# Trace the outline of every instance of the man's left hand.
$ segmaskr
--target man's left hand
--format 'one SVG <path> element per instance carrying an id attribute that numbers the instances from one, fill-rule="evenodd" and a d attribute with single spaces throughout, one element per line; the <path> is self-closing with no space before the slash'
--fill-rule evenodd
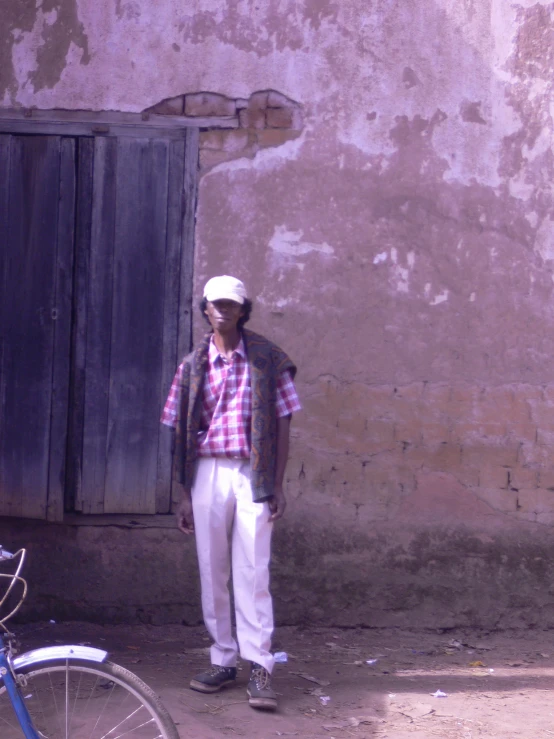
<path id="1" fill-rule="evenodd" d="M 271 523 L 281 518 L 284 514 L 286 506 L 286 502 L 285 495 L 282 488 L 276 488 L 273 496 L 268 501 L 269 508 L 271 513 L 269 520 Z"/>

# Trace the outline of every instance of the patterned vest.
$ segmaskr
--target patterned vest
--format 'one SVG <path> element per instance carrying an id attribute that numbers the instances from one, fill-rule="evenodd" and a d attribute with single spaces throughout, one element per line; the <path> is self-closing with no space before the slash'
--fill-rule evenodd
<path id="1" fill-rule="evenodd" d="M 276 386 L 279 375 L 286 370 L 290 370 L 294 379 L 296 367 L 282 350 L 266 338 L 247 329 L 243 329 L 242 334 L 251 375 L 252 409 L 251 442 L 251 479 L 254 501 L 261 502 L 273 495 L 275 482 L 277 422 L 276 409 Z M 208 352 L 211 335 L 211 331 L 203 339 L 193 352 L 185 357 L 180 392 L 174 463 L 174 478 L 189 490 L 192 486 L 197 450 L 197 442 L 200 426 L 201 397 L 204 379 L 208 364 Z"/>

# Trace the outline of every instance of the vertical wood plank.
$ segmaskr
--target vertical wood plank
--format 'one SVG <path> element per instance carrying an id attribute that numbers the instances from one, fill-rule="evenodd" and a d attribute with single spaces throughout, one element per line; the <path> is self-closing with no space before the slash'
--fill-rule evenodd
<path id="1" fill-rule="evenodd" d="M 4 330 L 3 379 L 7 391 L 4 395 L 2 413 L 5 430 L 0 451 L 3 484 L 0 493 L 0 513 L 25 517 L 46 518 L 51 397 L 53 333 L 52 307 L 54 303 L 55 270 L 58 217 L 58 186 L 60 167 L 60 141 L 59 137 L 17 136 L 12 139 L 9 174 L 10 184 L 10 207 L 7 215 L 8 245 L 4 267 L 5 277 L 2 298 L 4 305 Z"/>
<path id="2" fill-rule="evenodd" d="M 185 148 L 185 174 L 183 194 L 184 211 L 183 215 L 180 283 L 179 314 L 179 323 L 178 356 L 181 358 L 191 350 L 192 340 L 193 278 L 195 225 L 196 215 L 198 184 L 199 139 L 199 131 L 196 127 L 186 131 Z"/>
<path id="3" fill-rule="evenodd" d="M 69 407 L 65 505 L 68 510 L 82 510 L 82 459 L 84 423 L 85 364 L 86 356 L 87 294 L 87 280 L 90 250 L 92 186 L 92 176 L 94 157 L 94 140 L 90 138 L 81 138 L 77 145 L 77 187 L 75 217 L 75 237 L 73 287 L 73 321 L 71 331 L 71 370 L 69 396 L 70 400 Z"/>
<path id="4" fill-rule="evenodd" d="M 59 521 L 63 519 L 64 507 L 65 467 L 68 415 L 70 338 L 72 314 L 72 294 L 76 183 L 75 178 L 75 140 L 71 138 L 62 138 L 60 148 L 60 164 L 59 201 L 55 263 L 54 292 L 52 308 L 53 334 L 52 398 L 51 408 L 47 516 L 49 520 Z"/>
<path id="5" fill-rule="evenodd" d="M 164 294 L 164 310 L 161 378 L 159 414 L 160 416 L 177 364 L 178 312 L 180 281 L 180 266 L 182 242 L 182 227 L 184 203 L 183 195 L 185 160 L 185 141 L 171 141 L 169 148 L 170 157 L 167 214 L 167 237 L 165 259 Z M 159 427 L 156 492 L 156 512 L 169 514 L 171 506 L 171 477 L 172 436 L 169 429 Z"/>
<path id="6" fill-rule="evenodd" d="M 9 244 L 8 216 L 9 210 L 9 178 L 11 145 L 12 137 L 8 135 L 0 135 L 0 419 L 4 418 L 4 411 L 7 388 L 6 383 L 6 372 L 4 364 L 4 349 L 6 330 L 4 319 L 6 306 L 2 296 L 6 294 L 6 261 Z M 6 427 L 5 421 L 0 420 L 0 498 L 5 487 L 3 462 Z"/>
<path id="7" fill-rule="evenodd" d="M 193 276 L 194 260 L 195 229 L 198 185 L 199 145 L 199 131 L 196 127 L 186 131 L 185 146 L 185 172 L 183 192 L 183 215 L 181 245 L 180 287 L 179 292 L 178 315 L 178 362 L 192 349 Z M 175 511 L 180 501 L 178 497 L 174 492 L 172 483 L 171 495 L 172 499 L 171 510 Z"/>
<path id="8" fill-rule="evenodd" d="M 169 149 L 169 140 L 120 139 L 118 143 L 116 228 L 114 262 L 114 287 L 111 347 L 107 461 L 104 512 L 154 513 L 156 509 L 156 485 L 164 306 L 163 295 L 164 289 Z"/>
<path id="9" fill-rule="evenodd" d="M 92 221 L 89 266 L 87 273 L 87 320 L 83 452 L 80 509 L 86 513 L 104 513 L 109 396 L 112 317 L 114 244 L 116 216 L 116 185 L 117 139 L 100 137 L 95 140 L 94 168 L 92 200 Z"/>

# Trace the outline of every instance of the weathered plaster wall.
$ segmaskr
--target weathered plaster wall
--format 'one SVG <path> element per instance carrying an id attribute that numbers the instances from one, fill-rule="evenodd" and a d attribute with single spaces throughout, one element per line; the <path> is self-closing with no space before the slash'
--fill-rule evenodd
<path id="1" fill-rule="evenodd" d="M 294 421 L 294 443 L 288 472 L 291 507 L 278 535 L 275 572 L 280 618 L 301 618 L 302 611 L 332 623 L 418 623 L 427 625 L 549 623 L 552 619 L 551 527 L 554 523 L 554 469 L 550 450 L 554 439 L 553 330 L 554 256 L 552 122 L 554 3 L 528 0 L 427 0 L 399 3 L 382 0 L 197 0 L 191 3 L 112 0 L 44 2 L 36 8 L 11 1 L 0 35 L 0 98 L 5 106 L 144 110 L 162 100 L 201 90 L 243 99 L 260 90 L 277 90 L 304 107 L 302 135 L 280 146 L 233 157 L 205 170 L 200 186 L 195 280 L 198 290 L 208 276 L 226 270 L 245 279 L 257 303 L 253 327 L 266 332 L 287 348 L 300 366 L 299 385 L 306 411 Z M 170 560 L 181 544 L 169 537 Z"/>

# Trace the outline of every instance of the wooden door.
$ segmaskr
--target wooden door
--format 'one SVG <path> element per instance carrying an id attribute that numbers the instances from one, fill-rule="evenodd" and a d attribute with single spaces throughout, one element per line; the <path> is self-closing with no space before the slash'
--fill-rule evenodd
<path id="1" fill-rule="evenodd" d="M 0 403 L 0 514 L 61 520 L 65 510 L 87 513 L 168 513 L 171 508 L 171 438 L 158 420 L 179 356 L 190 348 L 193 237 L 198 153 L 198 130 L 190 129 L 178 137 L 174 132 L 98 137 L 24 136 L 0 135 Z"/>
<path id="2" fill-rule="evenodd" d="M 14 136 L 2 134 L 0 138 L 0 483 L 0 514 L 39 518 L 59 519 L 63 515 L 64 467 L 67 424 L 75 196 L 75 139 L 56 136 Z"/>
<path id="3" fill-rule="evenodd" d="M 189 141 L 160 138 L 96 138 L 82 154 L 83 189 L 89 175 L 91 197 L 90 240 L 79 239 L 77 255 L 78 289 L 77 337 L 75 343 L 76 375 L 82 378 L 72 406 L 82 425 L 82 446 L 78 428 L 74 439 L 75 479 L 75 509 L 87 513 L 169 513 L 171 478 L 170 435 L 159 423 L 162 405 L 177 364 L 179 336 L 190 338 L 190 299 L 192 239 L 185 236 L 191 225 L 194 212 L 194 191 L 187 187 L 187 151 L 191 151 L 191 167 L 196 171 L 195 132 L 188 132 Z"/>

